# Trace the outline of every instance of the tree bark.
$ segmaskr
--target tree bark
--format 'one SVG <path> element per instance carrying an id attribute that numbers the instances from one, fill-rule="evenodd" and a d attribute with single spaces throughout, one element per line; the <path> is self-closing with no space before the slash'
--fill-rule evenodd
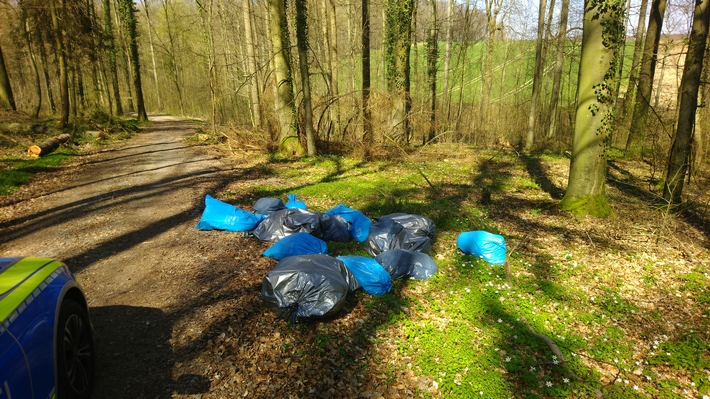
<path id="1" fill-rule="evenodd" d="M 692 151 L 693 131 L 697 106 L 698 94 L 702 73 L 703 61 L 705 54 L 710 21 L 710 0 L 695 0 L 695 7 L 692 26 L 680 89 L 680 102 L 678 120 L 676 127 L 676 131 L 669 157 L 663 196 L 668 201 L 675 203 L 680 203 L 686 175 L 689 171 L 690 157 Z"/>
<path id="2" fill-rule="evenodd" d="M 11 110 L 15 111 L 17 110 L 8 73 L 7 70 L 4 59 L 1 44 L 0 47 L 0 109 Z"/>
<path id="3" fill-rule="evenodd" d="M 333 100 L 332 108 L 335 114 L 334 129 L 339 135 L 341 132 L 341 103 L 339 99 L 340 94 L 339 85 L 339 63 L 338 40 L 338 27 L 336 9 L 336 0 L 329 0 L 329 5 L 330 7 L 328 11 L 329 23 L 328 36 L 329 34 L 329 45 L 330 61 L 329 59 L 331 78 L 331 93 L 334 100 Z"/>
<path id="4" fill-rule="evenodd" d="M 634 41 L 635 43 L 632 64 L 630 71 L 627 89 L 625 93 L 621 111 L 622 111 L 623 120 L 626 121 L 632 104 L 631 99 L 635 97 L 639 73 L 639 63 L 643 52 L 644 42 L 644 35 L 646 26 L 646 18 L 648 6 L 648 0 L 641 0 L 638 23 Z"/>
<path id="5" fill-rule="evenodd" d="M 117 62 L 117 55 L 112 24 L 111 9 L 111 0 L 104 0 L 104 27 L 108 57 L 110 75 L 113 92 L 114 102 L 114 106 L 113 110 L 115 115 L 123 115 L 123 110 L 119 84 Z"/>
<path id="6" fill-rule="evenodd" d="M 151 56 L 153 71 L 153 75 L 155 86 L 155 90 L 158 110 L 163 110 L 161 94 L 160 85 L 158 77 L 157 66 L 152 32 L 154 28 L 153 27 L 148 5 L 148 2 L 145 0 L 141 0 L 146 17 L 146 19 L 148 26 L 148 32 L 149 44 Z"/>
<path id="7" fill-rule="evenodd" d="M 162 1 L 166 24 L 166 29 L 168 36 L 168 54 L 170 61 L 173 77 L 173 84 L 178 96 L 178 103 L 181 115 L 185 115 L 184 96 L 181 82 L 181 70 L 176 53 L 175 36 L 172 28 L 171 27 L 171 21 L 169 13 L 169 0 L 164 0 Z"/>
<path id="8" fill-rule="evenodd" d="M 245 41 L 247 60 L 247 69 L 249 74 L 250 96 L 250 101 L 252 117 L 252 127 L 258 129 L 262 129 L 262 118 L 261 101 L 259 89 L 259 81 L 257 75 L 254 35 L 251 18 L 252 14 L 252 7 L 251 0 L 245 0 L 243 8 L 243 14 L 245 30 Z"/>
<path id="9" fill-rule="evenodd" d="M 408 118 L 411 106 L 410 85 L 410 53 L 412 28 L 411 28 L 414 5 L 414 0 L 385 0 L 386 18 L 385 43 L 386 41 L 385 55 L 387 66 L 386 72 L 387 86 L 392 98 L 392 107 L 389 117 L 389 130 L 393 139 L 397 142 L 408 142 L 410 131 Z"/>
<path id="10" fill-rule="evenodd" d="M 148 119 L 144 103 L 142 88 L 137 38 L 137 25 L 135 17 L 136 9 L 132 0 L 121 0 L 121 13 L 125 28 L 128 34 L 130 54 L 131 54 L 131 66 L 133 73 L 133 85 L 135 94 L 137 118 L 140 121 L 147 121 Z"/>
<path id="11" fill-rule="evenodd" d="M 42 102 L 41 80 L 37 63 L 37 58 L 32 41 L 30 25 L 28 18 L 28 12 L 23 2 L 19 2 L 20 9 L 20 27 L 22 30 L 22 35 L 26 45 L 30 58 L 33 74 L 35 78 L 36 94 L 37 97 L 33 112 L 33 117 L 37 118 L 41 110 Z M 4 69 L 4 62 L 0 65 L 0 69 Z"/>
<path id="12" fill-rule="evenodd" d="M 565 53 L 565 49 L 567 41 L 566 35 L 567 33 L 567 24 L 569 8 L 569 0 L 562 0 L 561 6 L 560 17 L 557 40 L 557 54 L 550 103 L 550 122 L 547 134 L 548 139 L 556 135 L 559 117 L 559 99 L 561 88 L 561 84 Z"/>
<path id="13" fill-rule="evenodd" d="M 273 59 L 274 63 L 277 92 L 275 108 L 279 123 L 279 151 L 283 156 L 299 157 L 304 155 L 304 150 L 299 140 L 298 133 L 296 129 L 295 109 L 289 49 L 290 45 L 287 21 L 285 0 L 269 0 L 270 30 Z"/>
<path id="14" fill-rule="evenodd" d="M 52 152 L 58 148 L 62 144 L 70 140 L 72 135 L 66 134 L 62 134 L 51 138 L 39 145 L 33 145 L 28 148 L 27 152 L 28 156 L 33 157 L 37 157 L 46 155 Z"/>
<path id="15" fill-rule="evenodd" d="M 648 126 L 647 122 L 655 71 L 658 50 L 666 5 L 666 0 L 653 0 L 652 2 L 648 28 L 647 30 L 640 70 L 638 80 L 638 87 L 636 91 L 634 109 L 630 129 L 625 148 L 628 157 L 633 158 L 637 158 L 641 156 L 642 148 L 645 137 L 644 132 L 648 130 Z"/>
<path id="16" fill-rule="evenodd" d="M 534 71 L 532 93 L 531 104 L 528 122 L 528 128 L 524 148 L 525 152 L 530 152 L 534 148 L 537 113 L 537 105 L 539 101 L 540 89 L 544 66 L 542 53 L 544 28 L 546 5 L 546 0 L 539 0 L 538 27 L 536 49 L 535 67 Z"/>
<path id="17" fill-rule="evenodd" d="M 44 82 L 48 98 L 51 113 L 54 114 L 56 111 L 56 106 L 53 93 L 51 81 L 50 79 L 48 66 L 49 62 L 47 58 L 45 47 L 45 43 L 43 38 L 44 32 L 40 31 L 37 36 L 38 41 L 38 45 L 42 67 Z"/>
<path id="18" fill-rule="evenodd" d="M 205 43 L 207 47 L 207 56 L 208 78 L 210 90 L 211 104 L 211 119 L 213 133 L 216 129 L 216 124 L 221 122 L 221 106 L 220 102 L 221 94 L 217 68 L 212 19 L 213 13 L 213 0 L 202 1 L 198 0 L 196 1 L 203 27 L 203 35 Z M 220 116 L 218 119 L 218 113 Z"/>
<path id="19" fill-rule="evenodd" d="M 450 116 L 451 103 L 452 99 L 449 90 L 451 55 L 452 51 L 453 29 L 454 24 L 453 22 L 454 0 L 448 0 L 447 6 L 446 39 L 444 61 L 444 68 L 442 102 L 442 106 L 444 123 L 448 123 Z"/>
<path id="20" fill-rule="evenodd" d="M 428 136 L 424 142 L 432 142 L 436 136 L 436 100 L 438 49 L 438 37 L 437 14 L 437 9 L 436 4 L 438 0 L 431 0 L 431 16 L 429 34 L 427 40 L 427 78 L 430 94 L 430 107 L 429 111 L 430 115 L 429 122 Z"/>
<path id="21" fill-rule="evenodd" d="M 315 156 L 317 152 L 313 124 L 313 117 L 311 99 L 310 77 L 308 61 L 308 34 L 307 9 L 306 0 L 296 0 L 295 4 L 296 12 L 296 31 L 298 55 L 302 89 L 304 113 L 304 126 L 306 138 L 306 147 L 308 156 Z"/>
<path id="22" fill-rule="evenodd" d="M 374 140 L 373 133 L 373 128 L 369 106 L 370 86 L 370 28 L 369 5 L 369 0 L 361 0 L 362 17 L 361 21 L 362 27 L 361 37 L 362 55 L 361 59 L 362 61 L 361 69 L 362 77 L 362 104 L 363 126 L 363 136 L 362 138 L 364 150 L 364 158 L 369 158 L 372 145 Z"/>
<path id="23" fill-rule="evenodd" d="M 583 27 L 582 47 L 578 78 L 578 101 L 571 162 L 567 191 L 560 204 L 561 208 L 579 214 L 589 214 L 602 217 L 612 213 L 606 198 L 605 183 L 607 164 L 605 153 L 609 134 L 612 111 L 614 84 L 613 80 L 615 52 L 623 41 L 622 20 L 623 11 L 617 14 L 614 10 L 623 10 L 623 5 L 614 7 L 613 1 L 619 2 L 624 0 L 608 0 L 602 9 L 597 5 L 590 4 L 592 0 L 586 0 Z"/>
<path id="24" fill-rule="evenodd" d="M 57 53 L 59 72 L 59 80 L 61 104 L 61 112 L 59 125 L 62 129 L 66 128 L 68 124 L 70 108 L 68 86 L 68 74 L 66 60 L 66 55 L 64 50 L 63 35 L 62 29 L 60 25 L 60 18 L 57 11 L 56 0 L 49 0 L 49 6 Z"/>

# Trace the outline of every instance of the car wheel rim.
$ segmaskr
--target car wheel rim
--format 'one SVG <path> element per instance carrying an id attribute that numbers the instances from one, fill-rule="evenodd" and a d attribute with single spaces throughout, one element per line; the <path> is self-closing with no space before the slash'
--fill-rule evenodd
<path id="1" fill-rule="evenodd" d="M 91 339 L 86 325 L 83 319 L 79 315 L 73 314 L 68 319 L 65 325 L 64 332 L 64 356 L 68 380 L 75 392 L 80 393 L 85 391 L 89 388 L 92 353 L 91 352 Z"/>

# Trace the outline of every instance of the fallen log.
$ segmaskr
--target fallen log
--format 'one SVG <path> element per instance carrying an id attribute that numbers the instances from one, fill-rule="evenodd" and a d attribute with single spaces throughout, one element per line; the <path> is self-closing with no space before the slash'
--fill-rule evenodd
<path id="1" fill-rule="evenodd" d="M 50 153 L 57 149 L 60 145 L 70 140 L 71 135 L 67 134 L 61 134 L 51 138 L 44 142 L 39 145 L 32 145 L 28 148 L 27 152 L 28 156 L 36 158 Z"/>

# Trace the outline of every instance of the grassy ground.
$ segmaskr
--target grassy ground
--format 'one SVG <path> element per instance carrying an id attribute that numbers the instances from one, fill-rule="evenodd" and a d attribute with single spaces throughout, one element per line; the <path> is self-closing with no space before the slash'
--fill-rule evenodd
<path id="1" fill-rule="evenodd" d="M 74 124 L 62 132 L 57 126 L 57 121 L 53 119 L 36 119 L 18 112 L 1 112 L 0 117 L 0 195 L 6 195 L 15 191 L 22 185 L 29 183 L 35 174 L 54 171 L 64 162 L 83 151 L 88 151 L 92 148 L 125 139 L 138 130 L 137 121 L 131 119 L 115 118 L 99 113 L 92 115 L 87 119 L 77 119 Z M 27 156 L 27 149 L 30 145 L 42 143 L 46 140 L 63 132 L 70 133 L 73 137 L 71 141 L 56 151 L 39 158 L 32 158 Z"/>
<path id="2" fill-rule="evenodd" d="M 369 334 L 362 337 L 343 336 L 353 325 L 352 314 L 312 326 L 316 338 L 292 353 L 296 361 L 300 352 L 352 345 L 372 345 L 369 373 L 382 380 L 371 396 L 398 397 L 387 389 L 410 373 L 430 382 L 411 394 L 422 397 L 487 398 L 609 397 L 618 398 L 700 398 L 710 394 L 710 290 L 709 238 L 706 191 L 696 202 L 695 212 L 673 213 L 644 188 L 653 186 L 639 165 L 613 160 L 608 188 L 614 214 L 606 219 L 576 219 L 556 208 L 566 183 L 569 159 L 545 156 L 526 157 L 504 150 L 495 152 L 441 145 L 428 147 L 403 159 L 368 163 L 342 157 L 320 157 L 293 163 L 257 163 L 258 179 L 235 182 L 218 197 L 247 208 L 259 197 L 281 197 L 296 192 L 311 210 L 324 211 L 342 202 L 374 218 L 392 212 L 418 213 L 434 220 L 438 229 L 432 253 L 440 272 L 429 281 L 399 281 L 392 293 L 378 298 L 359 293 L 357 299 L 376 322 L 360 320 Z M 494 266 L 474 257 L 462 255 L 455 245 L 459 232 L 481 229 L 501 234 L 507 239 L 508 259 L 506 266 Z M 330 245 L 331 255 L 365 254 L 360 243 Z"/>
<path id="3" fill-rule="evenodd" d="M 353 354 L 370 381 L 360 392 L 363 397 L 402 397 L 395 393 L 417 386 L 407 396 L 430 397 L 546 398 L 559 397 L 586 398 L 600 396 L 612 398 L 702 398 L 710 395 L 710 254 L 710 231 L 708 216 L 707 172 L 687 190 L 694 203 L 673 212 L 651 191 L 657 182 L 643 165 L 617 160 L 611 161 L 608 194 L 614 214 L 606 219 L 575 218 L 556 209 L 566 184 L 569 159 L 550 156 L 527 157 L 508 150 L 482 150 L 463 146 L 433 145 L 406 156 L 385 157 L 387 161 L 367 162 L 332 155 L 293 162 L 274 162 L 257 154 L 236 154 L 235 167 L 251 167 L 252 178 L 236 180 L 216 197 L 249 209 L 258 197 L 285 197 L 286 193 L 297 193 L 312 211 L 325 211 L 341 202 L 374 218 L 393 212 L 416 213 L 433 219 L 438 227 L 432 253 L 440 272 L 428 281 L 398 281 L 391 293 L 377 298 L 358 292 L 350 309 L 334 320 L 298 326 L 302 334 L 290 334 L 288 324 L 274 326 L 284 336 L 300 337 L 298 341 L 283 340 L 281 350 L 294 361 L 316 369 L 313 358 L 331 358 L 333 353 Z M 508 263 L 503 266 L 490 265 L 477 258 L 462 255 L 455 245 L 459 232 L 482 229 L 504 235 L 508 248 Z M 48 169 L 72 153 L 62 152 L 34 161 L 4 155 L 0 177 Z M 331 255 L 366 254 L 361 243 L 330 244 Z M 22 179 L 10 177 L 1 187 L 13 187 Z"/>

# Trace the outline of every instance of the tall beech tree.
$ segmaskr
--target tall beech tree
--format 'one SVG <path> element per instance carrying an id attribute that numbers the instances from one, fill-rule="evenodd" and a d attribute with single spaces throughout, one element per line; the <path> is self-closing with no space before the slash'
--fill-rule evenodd
<path id="1" fill-rule="evenodd" d="M 698 103 L 698 96 L 709 29 L 710 19 L 710 0 L 695 0 L 695 5 L 692 28 L 688 44 L 688 51 L 686 56 L 680 89 L 680 104 L 676 131 L 669 158 L 663 195 L 665 199 L 674 203 L 680 203 L 685 179 L 690 167 L 690 156 L 692 151 L 693 131 Z"/>
<path id="2" fill-rule="evenodd" d="M 62 129 L 68 126 L 70 108 L 69 97 L 68 76 L 66 56 L 63 37 L 63 32 L 60 23 L 61 18 L 58 12 L 56 0 L 49 0 L 49 6 L 52 24 L 52 27 L 58 61 L 61 110 L 59 125 Z"/>
<path id="3" fill-rule="evenodd" d="M 545 12 L 547 4 L 547 0 L 539 0 L 538 24 L 536 46 L 535 66 L 533 80 L 531 106 L 529 111 L 528 128 L 525 140 L 524 151 L 531 152 L 534 146 L 537 123 L 538 104 L 540 95 L 544 64 L 543 45 L 543 39 L 545 16 Z"/>
<path id="4" fill-rule="evenodd" d="M 296 0 L 295 4 L 296 12 L 296 28 L 299 68 L 301 79 L 302 97 L 304 112 L 304 127 L 306 138 L 306 149 L 309 156 L 316 156 L 316 150 L 315 135 L 313 127 L 313 116 L 311 98 L 311 93 L 310 78 L 308 60 L 308 36 L 307 7 L 306 0 Z"/>
<path id="5" fill-rule="evenodd" d="M 618 51 L 624 40 L 623 22 L 624 6 L 623 0 L 585 0 L 584 7 L 583 31 L 581 55 L 578 77 L 578 97 L 571 163 L 567 190 L 561 202 L 561 208 L 579 214 L 587 214 L 602 217 L 612 213 L 606 198 L 605 182 L 607 169 L 606 150 L 612 122 L 616 66 Z"/>
<path id="6" fill-rule="evenodd" d="M 361 94 L 362 100 L 363 133 L 362 138 L 365 159 L 370 156 L 370 148 L 374 140 L 373 133 L 372 119 L 369 107 L 370 87 L 370 66 L 370 27 L 369 0 L 361 0 L 361 11 L 362 15 L 361 22 L 361 44 L 362 52 L 361 63 L 362 85 Z"/>
<path id="7" fill-rule="evenodd" d="M 119 9 L 123 23 L 128 35 L 130 55 L 130 61 L 133 74 L 133 84 L 135 96 L 137 119 L 140 121 L 147 121 L 148 119 L 144 103 L 141 79 L 140 65 L 137 38 L 137 24 L 135 14 L 137 11 L 132 0 L 120 0 L 119 5 Z"/>
<path id="8" fill-rule="evenodd" d="M 0 44 L 0 109 L 7 109 L 15 111 L 17 110 L 7 69 L 5 63 L 2 51 L 2 47 Z"/>
<path id="9" fill-rule="evenodd" d="M 272 60 L 274 67 L 274 75 L 276 82 L 277 94 L 275 100 L 275 110 L 277 115 L 279 127 L 279 151 L 282 155 L 291 156 L 302 156 L 306 153 L 299 139 L 297 129 L 291 67 L 289 50 L 290 43 L 286 13 L 286 0 L 269 0 L 270 32 L 272 51 Z"/>
<path id="10" fill-rule="evenodd" d="M 412 32 L 412 19 L 414 8 L 414 0 L 385 0 L 385 52 L 387 88 L 391 95 L 392 105 L 389 117 L 389 130 L 394 140 L 401 142 L 408 141 L 410 132 L 409 120 L 409 112 L 411 108 L 410 81 L 410 52 Z"/>
<path id="11" fill-rule="evenodd" d="M 667 1 L 665 0 L 653 0 L 649 20 L 640 68 L 633 112 L 630 129 L 625 148 L 627 155 L 632 158 L 636 158 L 641 155 L 642 147 L 645 137 L 645 132 L 648 131 L 648 115 L 649 111 L 659 45 L 661 33 Z"/>
<path id="12" fill-rule="evenodd" d="M 114 37 L 113 26 L 111 12 L 111 0 L 104 0 L 104 25 L 105 41 L 104 45 L 108 56 L 108 60 L 111 83 L 114 100 L 113 112 L 117 115 L 123 114 L 123 110 L 119 85 L 117 59 L 117 52 Z"/>
<path id="13" fill-rule="evenodd" d="M 559 100 L 561 88 L 562 76 L 565 54 L 565 45 L 567 41 L 566 35 L 567 33 L 567 25 L 569 10 L 569 0 L 562 0 L 558 32 L 556 40 L 557 54 L 555 64 L 555 69 L 550 100 L 550 116 L 547 137 L 553 137 L 557 131 L 559 115 Z"/>

